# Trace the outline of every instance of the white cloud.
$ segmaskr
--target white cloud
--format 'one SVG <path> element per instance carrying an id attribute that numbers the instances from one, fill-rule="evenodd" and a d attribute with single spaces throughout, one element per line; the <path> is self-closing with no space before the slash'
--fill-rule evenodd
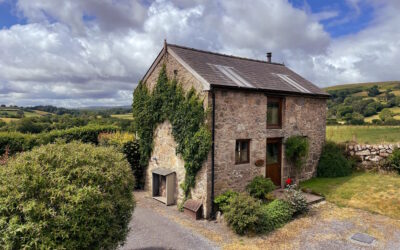
<path id="1" fill-rule="evenodd" d="M 395 24 L 400 22 L 395 11 L 377 1 L 373 3 L 377 12 L 374 24 L 358 34 L 333 40 L 319 22 L 337 15 L 333 10 L 314 14 L 307 11 L 294 8 L 285 0 L 269 1 L 253 0 L 251 5 L 242 1 L 217 1 L 205 0 L 189 1 L 175 0 L 171 1 L 109 0 L 95 0 L 81 1 L 75 0 L 39 1 L 19 0 L 17 4 L 19 14 L 27 18 L 28 25 L 15 25 L 7 29 L 0 30 L 0 96 L 1 102 L 23 105 L 50 104 L 61 106 L 116 105 L 130 104 L 134 86 L 144 74 L 162 47 L 163 38 L 167 38 L 169 42 L 231 54 L 260 58 L 264 58 L 267 51 L 273 51 L 273 60 L 285 63 L 309 79 L 320 85 L 346 82 L 379 80 L 400 78 L 395 68 L 399 61 L 399 27 Z"/>

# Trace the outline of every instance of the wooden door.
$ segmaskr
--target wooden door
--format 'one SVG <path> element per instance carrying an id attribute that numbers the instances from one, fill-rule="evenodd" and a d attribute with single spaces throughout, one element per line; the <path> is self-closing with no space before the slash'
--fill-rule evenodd
<path id="1" fill-rule="evenodd" d="M 273 183 L 277 186 L 281 187 L 281 161 L 282 143 L 282 139 L 280 138 L 269 138 L 267 139 L 266 160 L 266 177 L 271 179 Z"/>

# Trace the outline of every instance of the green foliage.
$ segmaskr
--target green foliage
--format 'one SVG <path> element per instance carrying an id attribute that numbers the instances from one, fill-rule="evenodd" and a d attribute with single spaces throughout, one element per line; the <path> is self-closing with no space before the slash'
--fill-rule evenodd
<path id="1" fill-rule="evenodd" d="M 321 154 L 317 169 L 317 177 L 341 177 L 345 176 L 350 175 L 352 171 L 351 164 L 345 156 L 344 149 L 339 145 L 333 142 L 327 142 L 324 146 Z"/>
<path id="2" fill-rule="evenodd" d="M 223 212 L 224 213 L 228 208 L 232 198 L 238 196 L 238 193 L 231 190 L 229 190 L 217 196 L 214 200 L 214 204 L 216 205 L 216 209 Z"/>
<path id="3" fill-rule="evenodd" d="M 73 142 L 69 144 L 49 144 L 21 154 L 10 160 L 7 165 L 0 167 L 0 245 L 6 249 L 112 249 L 125 239 L 128 231 L 128 225 L 134 206 L 134 199 L 132 193 L 134 182 L 129 165 L 122 154 L 112 148 L 98 147 L 77 142 Z"/>
<path id="4" fill-rule="evenodd" d="M 280 200 L 275 200 L 269 203 L 262 204 L 261 202 L 245 193 L 238 194 L 234 192 L 230 192 L 220 198 L 223 203 L 228 203 L 223 206 L 224 217 L 233 230 L 240 235 L 248 233 L 264 233 L 269 232 L 284 225 L 286 223 L 291 220 L 292 216 L 295 211 L 288 202 Z"/>
<path id="5" fill-rule="evenodd" d="M 132 141 L 129 141 L 125 143 L 124 144 L 122 150 L 131 167 L 134 176 L 136 181 L 135 184 L 135 188 L 138 189 L 143 189 L 145 184 L 144 181 L 145 181 L 144 174 L 144 169 L 140 164 L 139 165 L 140 161 L 139 142 L 136 140 Z"/>
<path id="6" fill-rule="evenodd" d="M 139 165 L 140 160 L 139 143 L 135 138 L 133 134 L 125 132 L 116 132 L 114 133 L 101 133 L 99 136 L 99 145 L 106 146 L 111 146 L 115 147 L 126 156 L 126 158 L 130 164 L 133 174 L 136 180 L 135 184 L 136 184 L 135 188 L 140 189 L 144 188 L 144 170 L 140 164 Z"/>
<path id="7" fill-rule="evenodd" d="M 382 110 L 379 114 L 379 118 L 383 121 L 385 122 L 393 117 L 393 113 L 390 109 L 386 108 Z"/>
<path id="8" fill-rule="evenodd" d="M 348 122 L 349 124 L 354 125 L 360 125 L 364 124 L 364 116 L 362 114 L 358 113 L 354 112 L 356 113 L 352 113 L 351 117 Z"/>
<path id="9" fill-rule="evenodd" d="M 381 92 L 380 93 L 379 89 L 377 85 L 376 85 L 372 86 L 372 87 L 368 89 L 368 96 L 373 97 L 374 97 L 380 94 Z"/>
<path id="10" fill-rule="evenodd" d="M 396 170 L 400 175 L 400 149 L 398 148 L 397 148 L 393 150 L 392 154 L 388 157 L 388 161 L 391 167 L 392 168 Z"/>
<path id="11" fill-rule="evenodd" d="M 65 130 L 56 130 L 46 133 L 35 134 L 35 135 L 30 134 L 26 134 L 15 132 L 0 132 L 0 155 L 4 154 L 5 151 L 8 145 L 10 156 L 18 152 L 27 151 L 31 150 L 33 147 L 47 144 L 52 143 L 59 139 L 65 140 L 66 142 L 70 142 L 75 140 L 79 140 L 85 143 L 89 143 L 98 144 L 98 135 L 103 132 L 109 132 L 116 131 L 118 127 L 110 126 L 87 126 L 83 127 L 72 128 Z"/>
<path id="12" fill-rule="evenodd" d="M 277 199 L 268 204 L 261 206 L 261 215 L 259 219 L 257 228 L 259 232 L 269 232 L 281 227 L 291 220 L 294 210 L 288 202 L 281 200 Z"/>
<path id="13" fill-rule="evenodd" d="M 247 192 L 253 197 L 257 199 L 265 200 L 266 199 L 266 195 L 271 192 L 275 189 L 275 186 L 271 180 L 262 176 L 256 176 L 246 187 Z"/>
<path id="14" fill-rule="evenodd" d="M 295 215 L 296 214 L 300 214 L 305 212 L 308 211 L 308 208 L 306 199 L 302 191 L 300 190 L 296 190 L 295 186 L 289 186 L 289 187 L 285 189 L 285 194 L 286 200 L 292 208 Z"/>
<path id="15" fill-rule="evenodd" d="M 139 137 L 140 164 L 143 169 L 147 167 L 153 148 L 153 134 L 158 124 L 168 120 L 172 125 L 172 133 L 177 144 L 176 152 L 181 155 L 185 163 L 185 180 L 182 186 L 186 197 L 190 195 L 190 190 L 195 184 L 195 177 L 197 173 L 201 168 L 202 164 L 207 157 L 211 144 L 211 134 L 205 123 L 206 113 L 203 107 L 203 103 L 196 94 L 193 88 L 186 95 L 179 84 L 174 80 L 168 80 L 165 65 L 164 65 L 161 70 L 155 87 L 151 94 L 143 82 L 139 83 L 138 87 L 134 90 L 133 105 L 134 127 Z"/>
<path id="16" fill-rule="evenodd" d="M 258 227 L 259 221 L 262 215 L 261 210 L 261 202 L 257 200 L 246 194 L 240 194 L 230 199 L 229 206 L 227 206 L 224 212 L 224 217 L 229 225 L 237 234 L 241 235 L 245 234 L 249 232 L 255 232 L 259 231 Z"/>
<path id="17" fill-rule="evenodd" d="M 299 169 L 303 166 L 309 151 L 309 142 L 307 138 L 302 136 L 291 136 L 286 140 L 285 145 L 285 155 L 288 160 L 298 169 Z"/>

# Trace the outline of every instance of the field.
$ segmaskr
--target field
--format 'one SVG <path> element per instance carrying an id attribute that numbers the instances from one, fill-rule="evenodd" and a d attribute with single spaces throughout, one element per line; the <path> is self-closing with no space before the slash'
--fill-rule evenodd
<path id="1" fill-rule="evenodd" d="M 301 183 L 301 187 L 310 189 L 315 192 L 324 195 L 327 201 L 332 202 L 340 206 L 344 206 L 362 209 L 368 211 L 373 212 L 392 217 L 396 219 L 400 219 L 400 176 L 396 174 L 358 173 L 355 173 L 350 176 L 338 178 L 314 178 L 305 182 Z"/>
<path id="2" fill-rule="evenodd" d="M 12 121 L 16 121 L 20 119 L 21 118 L 17 118 L 18 114 L 18 112 L 23 112 L 23 116 L 26 117 L 38 117 L 47 115 L 51 115 L 52 114 L 47 112 L 36 110 L 28 111 L 17 108 L 5 107 L 0 107 L 0 120 L 2 120 L 7 123 L 11 122 Z"/>
<path id="3" fill-rule="evenodd" d="M 387 142 L 390 143 L 396 142 L 400 142 L 400 126 L 327 126 L 326 132 L 326 136 L 327 140 L 331 140 L 335 142 L 344 142 L 355 141 L 359 143 L 374 144 Z"/>
<path id="4" fill-rule="evenodd" d="M 112 117 L 122 119 L 133 120 L 133 117 L 132 113 L 129 113 L 125 114 L 116 114 L 110 116 Z"/>
<path id="5" fill-rule="evenodd" d="M 399 82 L 397 81 L 390 81 L 386 82 L 382 82 L 376 83 L 378 82 L 362 83 L 358 83 L 348 84 L 336 85 L 331 87 L 327 87 L 323 89 L 326 91 L 333 90 L 339 90 L 346 89 L 357 88 L 362 87 L 360 88 L 366 89 L 371 87 L 375 85 L 378 85 L 380 90 L 393 89 L 395 89 L 399 84 Z M 360 92 L 358 93 L 362 93 L 364 92 Z"/>

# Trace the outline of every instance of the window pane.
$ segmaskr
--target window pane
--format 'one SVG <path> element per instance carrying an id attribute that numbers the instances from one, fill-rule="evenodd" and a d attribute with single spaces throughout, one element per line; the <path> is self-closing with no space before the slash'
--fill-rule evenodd
<path id="1" fill-rule="evenodd" d="M 249 149 L 249 141 L 247 140 L 238 140 L 236 141 L 235 152 L 235 162 L 238 163 L 245 163 L 249 162 L 249 155 L 248 157 Z"/>
<path id="2" fill-rule="evenodd" d="M 268 143 L 267 146 L 267 164 L 269 164 L 278 163 L 279 145 L 278 143 Z"/>
<path id="3" fill-rule="evenodd" d="M 242 141 L 241 144 L 241 162 L 248 162 L 248 142 L 246 141 Z"/>
<path id="4" fill-rule="evenodd" d="M 267 110 L 267 124 L 272 125 L 279 125 L 280 121 L 279 116 L 279 103 L 277 102 L 270 102 L 272 103 L 268 103 Z"/>
<path id="5" fill-rule="evenodd" d="M 236 141 L 235 156 L 235 161 L 236 163 L 240 162 L 240 141 Z"/>

